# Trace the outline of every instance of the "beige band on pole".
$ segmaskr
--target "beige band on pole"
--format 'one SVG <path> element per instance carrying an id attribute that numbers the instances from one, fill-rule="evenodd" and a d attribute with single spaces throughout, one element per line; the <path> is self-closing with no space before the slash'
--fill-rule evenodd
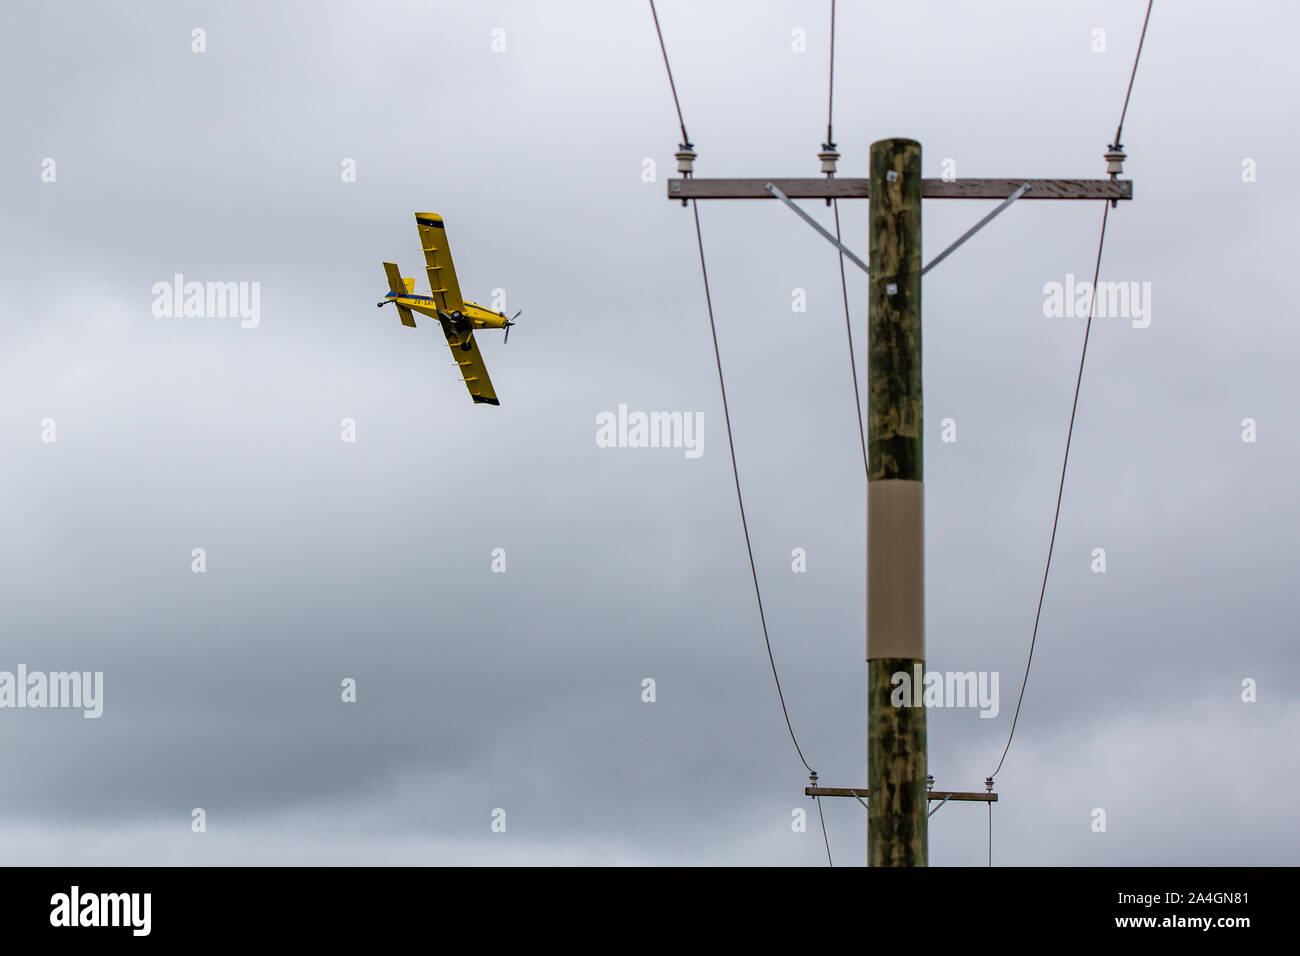
<path id="1" fill-rule="evenodd" d="M 886 479 L 868 482 L 867 497 L 868 546 L 867 555 L 867 660 L 886 658 L 906 658 L 920 660 L 925 659 L 924 622 L 924 487 L 922 481 Z"/>

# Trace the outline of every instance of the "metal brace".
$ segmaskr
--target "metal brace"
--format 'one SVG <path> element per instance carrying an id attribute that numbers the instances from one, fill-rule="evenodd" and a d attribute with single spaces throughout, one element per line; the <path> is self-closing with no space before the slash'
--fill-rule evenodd
<path id="1" fill-rule="evenodd" d="M 844 245 L 796 204 L 782 191 L 772 183 L 765 183 L 765 189 L 772 195 L 783 202 L 864 271 L 869 274 L 869 266 Z"/>
<path id="2" fill-rule="evenodd" d="M 949 255 L 1018 199 L 1029 189 L 1031 184 L 1024 183 L 995 209 L 978 222 L 924 267 L 921 274 L 924 275 L 945 258 Z"/>
<path id="3" fill-rule="evenodd" d="M 951 799 L 951 792 L 944 797 L 944 798 L 936 807 L 930 810 L 927 815 L 927 818 L 933 816 L 935 812 L 942 808 L 943 805 Z"/>

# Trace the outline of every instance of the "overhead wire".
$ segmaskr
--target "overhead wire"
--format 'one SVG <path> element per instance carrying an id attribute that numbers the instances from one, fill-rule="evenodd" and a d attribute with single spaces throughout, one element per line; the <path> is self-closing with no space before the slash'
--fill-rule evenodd
<path id="1" fill-rule="evenodd" d="M 697 237 L 706 302 L 715 357 L 734 480 L 742 525 L 765 645 L 788 732 L 801 762 L 811 774 L 816 774 L 804 756 L 792 726 L 775 663 L 766 620 L 742 495 L 726 390 L 717 336 L 716 324 L 711 298 L 697 202 L 692 198 L 691 203 Z"/>
<path id="2" fill-rule="evenodd" d="M 833 868 L 833 863 L 826 830 L 824 818 L 822 814 L 822 807 L 820 803 L 820 797 L 814 797 L 818 809 L 828 861 L 828 866 Z"/>
<path id="3" fill-rule="evenodd" d="M 854 346 L 850 320 L 850 312 L 848 303 L 844 252 L 841 248 L 838 253 L 840 277 L 849 355 L 854 389 L 855 408 L 857 416 L 864 469 L 869 472 L 869 463 L 862 409 Z M 838 199 L 833 199 L 832 203 L 837 241 L 842 241 L 838 208 Z"/>
<path id="4" fill-rule="evenodd" d="M 682 146 L 687 148 L 691 145 L 686 129 L 682 111 L 671 69 L 654 1 L 650 0 L 650 6 L 673 98 L 682 134 Z"/>
<path id="5" fill-rule="evenodd" d="M 1092 286 L 1094 293 L 1091 298 L 1077 375 L 1059 483 L 1051 535 L 1045 568 L 1042 580 L 1025 672 L 1007 742 L 996 769 L 990 776 L 996 777 L 1002 766 L 1013 738 L 1025 692 L 1036 641 L 1059 521 L 1065 479 L 1083 372 L 1096 298 L 1095 293 L 1102 257 L 1106 226 L 1110 206 L 1107 200 L 1104 205 L 1103 219 L 1098 246 Z"/>
<path id="6" fill-rule="evenodd" d="M 1037 606 L 1024 676 L 1007 741 L 996 769 L 989 777 L 996 777 L 1004 762 L 1014 737 L 1032 663 L 1059 522 L 1063 492 L 1085 361 L 1097 296 L 1096 291 L 1102 259 L 1106 229 L 1111 202 L 1103 201 L 1104 210 L 1097 250 L 1089 308 L 1074 391 L 1049 545 Z M 1149 0 L 1115 138 L 1115 145 L 1118 146 L 1154 0 Z"/>
<path id="7" fill-rule="evenodd" d="M 835 20 L 835 0 L 831 0 L 830 37 L 830 45 L 828 95 L 827 144 L 833 144 L 832 122 L 833 114 L 834 62 Z"/>
<path id="8" fill-rule="evenodd" d="M 1117 146 L 1121 144 L 1122 129 L 1126 116 L 1141 53 L 1154 0 L 1149 0 L 1130 77 L 1119 122 L 1113 143 Z"/>
<path id="9" fill-rule="evenodd" d="M 845 324 L 854 390 L 855 410 L 857 417 L 864 469 L 869 472 L 869 463 L 856 362 L 847 292 L 846 268 L 837 198 L 831 200 L 834 216 L 836 241 L 839 245 L 838 257 Z M 831 0 L 829 69 L 826 149 L 834 149 L 833 124 L 833 107 L 836 0 Z"/>
<path id="10" fill-rule="evenodd" d="M 742 527 L 766 651 L 787 730 L 800 761 L 813 779 L 817 776 L 805 757 L 793 728 L 774 658 L 744 506 L 728 403 L 707 270 L 707 266 L 697 202 L 691 199 L 702 277 L 728 442 L 732 470 Z M 689 145 L 683 114 L 675 86 L 654 0 L 649 1 L 683 136 L 683 146 Z M 829 863 L 831 859 L 828 839 L 820 802 L 816 799 Z"/>

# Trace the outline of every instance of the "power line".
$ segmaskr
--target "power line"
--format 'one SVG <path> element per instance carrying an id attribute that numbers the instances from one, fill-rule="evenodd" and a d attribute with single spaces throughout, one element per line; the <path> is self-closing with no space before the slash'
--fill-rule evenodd
<path id="1" fill-rule="evenodd" d="M 1092 292 L 1072 404 L 1049 546 L 1035 617 L 1025 672 L 1007 742 L 992 777 L 996 777 L 1004 762 L 1014 736 L 1032 662 L 1058 526 L 1073 429 L 1075 422 L 1088 341 L 1097 297 L 1096 293 L 1110 203 L 1105 203 L 1092 285 Z M 1115 146 L 1119 145 L 1124 120 L 1127 110 L 1154 0 L 1149 0 L 1115 139 Z M 991 813 L 990 809 L 990 858 L 991 854 Z"/>
<path id="2" fill-rule="evenodd" d="M 834 60 L 835 38 L 835 0 L 831 0 L 830 41 L 829 78 L 827 134 L 827 144 L 833 144 L 832 125 L 833 105 Z"/>
<path id="3" fill-rule="evenodd" d="M 697 202 L 691 201 L 708 315 L 717 371 L 738 505 L 764 641 L 787 730 L 800 760 L 814 780 L 816 775 L 804 756 L 792 726 L 775 662 L 770 640 L 752 546 L 745 513 L 728 404 L 707 271 L 707 266 Z M 654 1 L 649 0 L 650 6 L 681 128 L 684 148 L 690 145 Z M 819 817 L 830 864 L 831 858 L 823 813 L 818 799 Z"/>
<path id="4" fill-rule="evenodd" d="M 997 767 L 990 776 L 995 777 L 1000 770 L 1012 741 L 1025 691 L 1032 661 L 1059 520 L 1065 478 L 1083 371 L 1096 297 L 1095 293 L 1100 267 L 1107 219 L 1110 205 L 1104 202 L 1104 211 L 1092 286 L 1093 290 L 1080 359 L 1069 424 L 1048 553 L 1035 618 L 1025 673 L 1007 742 Z"/>
<path id="5" fill-rule="evenodd" d="M 787 728 L 800 760 L 811 774 L 815 772 L 805 759 L 792 727 L 775 663 L 767 627 L 753 552 L 744 509 L 727 398 L 709 286 L 697 202 L 692 200 L 692 206 L 708 313 L 730 453 L 732 467 L 742 525 L 766 649 Z"/>
<path id="6" fill-rule="evenodd" d="M 852 335 L 840 221 L 838 210 L 838 199 L 833 199 L 831 203 L 834 213 L 836 242 L 841 245 L 838 253 L 842 296 L 850 362 L 854 388 L 855 404 L 864 464 L 864 470 L 869 471 L 869 466 L 858 378 L 856 370 L 856 361 Z M 835 0 L 831 0 L 829 73 L 828 86 L 827 138 L 825 147 L 828 151 L 834 148 L 833 135 L 833 106 L 836 5 Z"/>
<path id="7" fill-rule="evenodd" d="M 790 736 L 800 760 L 813 778 L 817 775 L 808 763 L 802 752 L 790 720 L 772 650 L 743 502 L 727 398 L 709 286 L 697 202 L 692 200 L 691 204 L 694 217 L 707 308 L 714 351 L 734 479 L 740 515 L 765 645 L 785 722 Z M 820 804 L 818 799 L 819 817 L 828 854 L 828 864 L 832 866 L 827 834 Z"/>
<path id="8" fill-rule="evenodd" d="M 685 126 L 681 108 L 671 70 L 666 49 L 655 6 L 654 0 L 649 0 L 652 14 L 665 66 L 677 113 L 682 134 L 682 145 L 684 149 L 691 145 Z"/>
<path id="9" fill-rule="evenodd" d="M 1123 106 L 1114 141 L 1115 146 L 1119 146 L 1121 142 L 1122 127 L 1125 119 L 1135 77 L 1154 0 L 1149 0 L 1145 16 L 1137 50 L 1127 89 Z"/>
<path id="10" fill-rule="evenodd" d="M 865 439 L 865 433 L 853 341 L 847 292 L 844 253 L 839 249 L 839 265 L 849 354 L 854 388 L 855 406 L 858 420 L 860 439 L 865 470 L 869 471 L 868 455 Z M 837 241 L 842 242 L 838 209 L 838 199 L 833 199 L 832 203 L 834 214 Z"/>
<path id="11" fill-rule="evenodd" d="M 828 866 L 833 868 L 833 864 L 823 815 L 819 797 L 814 797 L 818 810 L 821 821 L 821 825 L 828 858 Z"/>
<path id="12" fill-rule="evenodd" d="M 804 756 L 793 729 L 785 702 L 772 650 L 743 502 L 722 367 L 707 272 L 707 267 L 697 203 L 692 200 L 692 206 L 704 288 L 717 369 L 734 479 L 742 525 L 766 649 L 788 731 L 800 760 L 811 775 L 815 773 Z M 649 1 L 658 36 L 684 139 L 686 131 L 657 15 L 654 0 Z"/>

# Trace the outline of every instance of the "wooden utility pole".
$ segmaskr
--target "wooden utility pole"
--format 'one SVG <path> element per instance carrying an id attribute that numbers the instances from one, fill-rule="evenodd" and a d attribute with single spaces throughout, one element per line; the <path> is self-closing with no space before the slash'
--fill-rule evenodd
<path id="1" fill-rule="evenodd" d="M 868 350 L 867 599 L 868 728 L 868 866 L 924 866 L 928 864 L 926 708 L 906 693 L 901 706 L 895 706 L 893 674 L 905 674 L 908 686 L 924 669 L 924 542 L 921 282 L 921 145 L 910 139 L 888 139 L 871 144 L 870 159 Z"/>
<path id="2" fill-rule="evenodd" d="M 1110 179 L 922 179 L 920 143 L 905 139 L 886 139 L 872 144 L 868 179 L 834 178 L 832 161 L 826 178 L 695 179 L 691 169 L 696 153 L 686 145 L 677 156 L 684 177 L 667 181 L 667 198 L 682 201 L 709 199 L 780 199 L 869 274 L 869 332 L 867 536 L 868 787 L 858 788 L 819 787 L 815 778 L 805 792 L 808 796 L 854 797 L 868 810 L 868 866 L 925 866 L 928 862 L 928 802 L 997 802 L 991 777 L 985 781 L 986 793 L 937 791 L 928 789 L 926 714 L 920 701 L 925 663 L 924 618 L 923 420 L 921 342 L 921 278 L 1009 206 L 1020 199 L 1131 201 L 1132 182 L 1118 179 L 1125 154 L 1115 145 L 1105 154 Z M 921 257 L 921 199 L 999 199 L 1003 202 L 923 267 Z M 869 199 L 869 263 L 861 260 L 791 200 L 798 199 Z M 911 693 L 904 696 L 892 678 L 906 672 Z M 893 694 L 903 696 L 903 706 L 894 707 Z"/>

